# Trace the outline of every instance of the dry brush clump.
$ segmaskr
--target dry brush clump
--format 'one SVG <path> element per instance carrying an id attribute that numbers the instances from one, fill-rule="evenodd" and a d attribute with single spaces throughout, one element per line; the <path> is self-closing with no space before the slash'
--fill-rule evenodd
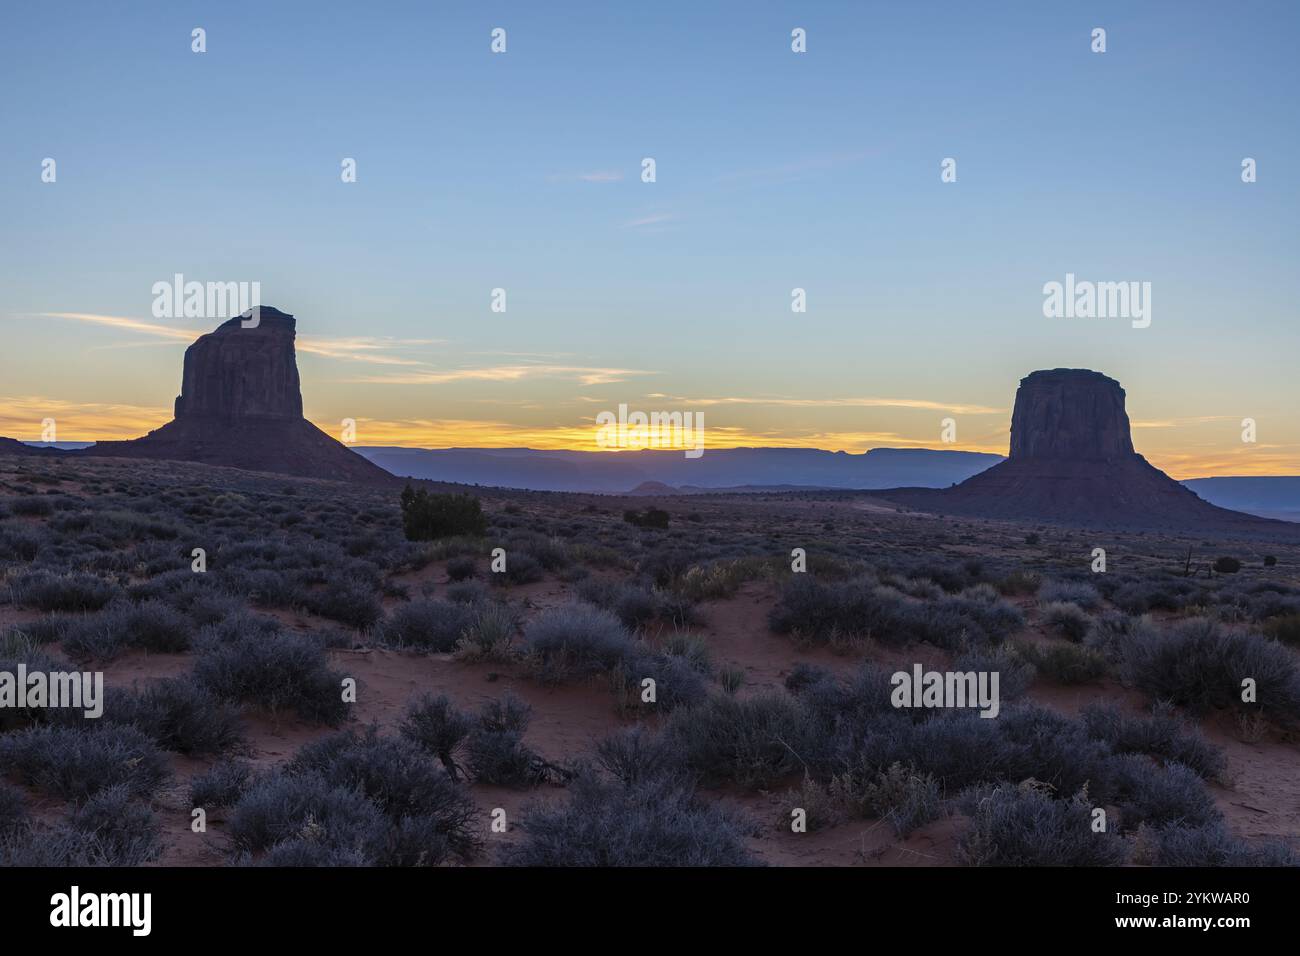
<path id="1" fill-rule="evenodd" d="M 669 744 L 641 729 L 633 729 L 599 744 L 596 763 L 585 766 L 571 782 L 567 799 L 560 804 L 536 804 L 527 808 L 519 825 L 526 838 L 501 850 L 499 861 L 512 866 L 584 866 L 647 867 L 750 866 L 758 863 L 745 847 L 744 839 L 754 828 L 739 814 L 702 798 Z"/>
<path id="2" fill-rule="evenodd" d="M 347 865 L 428 866 L 472 860 L 482 848 L 477 809 L 467 791 L 433 758 L 407 739 L 382 736 L 372 727 L 363 733 L 340 731 L 303 748 L 282 770 L 267 774 L 249 787 L 230 811 L 228 827 L 236 862 L 266 865 Z"/>

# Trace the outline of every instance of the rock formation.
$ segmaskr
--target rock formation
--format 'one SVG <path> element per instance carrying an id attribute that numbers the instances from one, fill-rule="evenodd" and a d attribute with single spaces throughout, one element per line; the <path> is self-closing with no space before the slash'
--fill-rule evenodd
<path id="1" fill-rule="evenodd" d="M 921 510 L 996 518 L 1045 520 L 1084 526 L 1251 531 L 1285 530 L 1285 524 L 1215 507 L 1147 462 L 1133 447 L 1124 391 L 1118 382 L 1093 370 L 1057 369 L 1032 372 L 1021 381 L 1013 409 L 1009 458 L 947 490 L 895 489 L 880 496 Z"/>
<path id="2" fill-rule="evenodd" d="M 378 483 L 394 480 L 392 476 L 305 420 L 295 353 L 296 320 L 294 316 L 263 305 L 257 326 L 246 327 L 238 316 L 197 339 L 185 352 L 180 395 L 175 399 L 175 419 L 138 440 L 99 442 L 85 452 L 89 455 L 190 461 L 306 477 Z"/>
<path id="3" fill-rule="evenodd" d="M 233 318 L 196 340 L 185 352 L 181 393 L 175 401 L 175 418 L 209 418 L 227 422 L 255 418 L 278 419 L 300 419 L 304 415 L 294 347 L 296 319 L 271 307 L 262 307 L 257 326 L 244 328 L 241 318 Z"/>
<path id="4" fill-rule="evenodd" d="M 1022 379 L 1016 396 L 1011 425 L 1010 459 L 1040 459 L 1114 461 L 1136 455 L 1130 436 L 1130 424 L 1125 408 L 1125 393 L 1118 382 L 1100 373 L 1078 368 L 1035 372 Z"/>

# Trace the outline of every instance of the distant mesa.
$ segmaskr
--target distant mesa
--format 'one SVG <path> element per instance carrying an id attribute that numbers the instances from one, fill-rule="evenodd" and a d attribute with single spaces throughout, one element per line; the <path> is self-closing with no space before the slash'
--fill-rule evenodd
<path id="1" fill-rule="evenodd" d="M 188 461 L 303 477 L 376 483 L 393 481 L 393 476 L 318 429 L 303 417 L 303 406 L 295 353 L 296 321 L 293 315 L 262 305 L 257 326 L 245 327 L 240 317 L 230 319 L 189 346 L 184 357 L 181 392 L 175 401 L 175 418 L 138 440 L 97 442 L 87 453 L 96 456 Z"/>
<path id="2" fill-rule="evenodd" d="M 1238 530 L 1285 530 L 1287 525 L 1214 506 L 1152 465 L 1133 448 L 1123 388 L 1115 380 L 1091 369 L 1059 369 L 1036 371 L 1021 380 L 1013 408 L 1009 459 L 944 490 L 893 489 L 880 496 L 922 510 L 997 518 L 1050 520 L 1087 526 Z"/>
<path id="3" fill-rule="evenodd" d="M 54 447 L 28 444 L 17 440 L 5 437 L 0 437 L 0 454 L 6 455 L 35 456 L 58 456 L 66 454 L 64 450 Z"/>
<path id="4" fill-rule="evenodd" d="M 652 496 L 675 495 L 680 494 L 679 489 L 659 481 L 644 481 L 626 493 L 630 496 Z"/>

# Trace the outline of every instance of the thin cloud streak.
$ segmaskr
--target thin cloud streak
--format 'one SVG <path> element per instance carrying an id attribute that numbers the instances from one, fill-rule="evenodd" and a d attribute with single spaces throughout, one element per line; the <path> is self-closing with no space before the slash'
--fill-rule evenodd
<path id="1" fill-rule="evenodd" d="M 701 405 L 746 405 L 809 408 L 903 408 L 953 412 L 959 414 L 978 415 L 1005 414 L 1008 409 L 925 400 L 884 398 L 800 399 L 792 398 L 719 397 L 715 398 L 676 398 L 672 400 L 688 406 Z"/>
<path id="2" fill-rule="evenodd" d="M 311 336 L 297 336 L 296 349 L 302 353 L 343 360 L 383 365 L 420 366 L 424 362 L 379 353 L 398 348 L 423 347 L 440 344 L 442 340 L 430 339 L 398 339 L 371 337 L 326 338 Z M 129 317 L 77 312 L 47 312 L 35 314 L 41 317 L 57 318 L 76 321 L 148 335 L 169 341 L 192 342 L 209 329 L 195 330 L 149 322 Z"/>
<path id="3" fill-rule="evenodd" d="M 359 377 L 347 380 L 351 383 L 405 385 L 432 385 L 466 381 L 516 382 L 531 378 L 571 378 L 585 386 L 615 384 L 634 376 L 654 375 L 660 373 L 647 370 L 549 365 L 502 365 L 441 371 L 432 370 Z"/>
<path id="4" fill-rule="evenodd" d="M 658 213 L 631 220 L 623 224 L 623 228 L 637 228 L 674 221 L 677 217 L 673 214 L 665 213 Z"/>

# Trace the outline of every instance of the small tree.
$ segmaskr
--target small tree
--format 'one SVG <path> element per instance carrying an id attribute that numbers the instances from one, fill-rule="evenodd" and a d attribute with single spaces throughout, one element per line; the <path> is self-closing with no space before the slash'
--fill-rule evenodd
<path id="1" fill-rule="evenodd" d="M 1239 572 L 1242 566 L 1240 560 L 1226 556 L 1218 558 L 1213 565 L 1214 571 L 1221 574 L 1230 574 Z"/>
<path id="2" fill-rule="evenodd" d="M 431 494 L 424 489 L 414 490 L 408 484 L 401 494 L 400 500 L 404 532 L 408 540 L 422 541 L 457 535 L 481 535 L 486 532 L 487 522 L 478 499 L 469 495 L 453 494 Z"/>

